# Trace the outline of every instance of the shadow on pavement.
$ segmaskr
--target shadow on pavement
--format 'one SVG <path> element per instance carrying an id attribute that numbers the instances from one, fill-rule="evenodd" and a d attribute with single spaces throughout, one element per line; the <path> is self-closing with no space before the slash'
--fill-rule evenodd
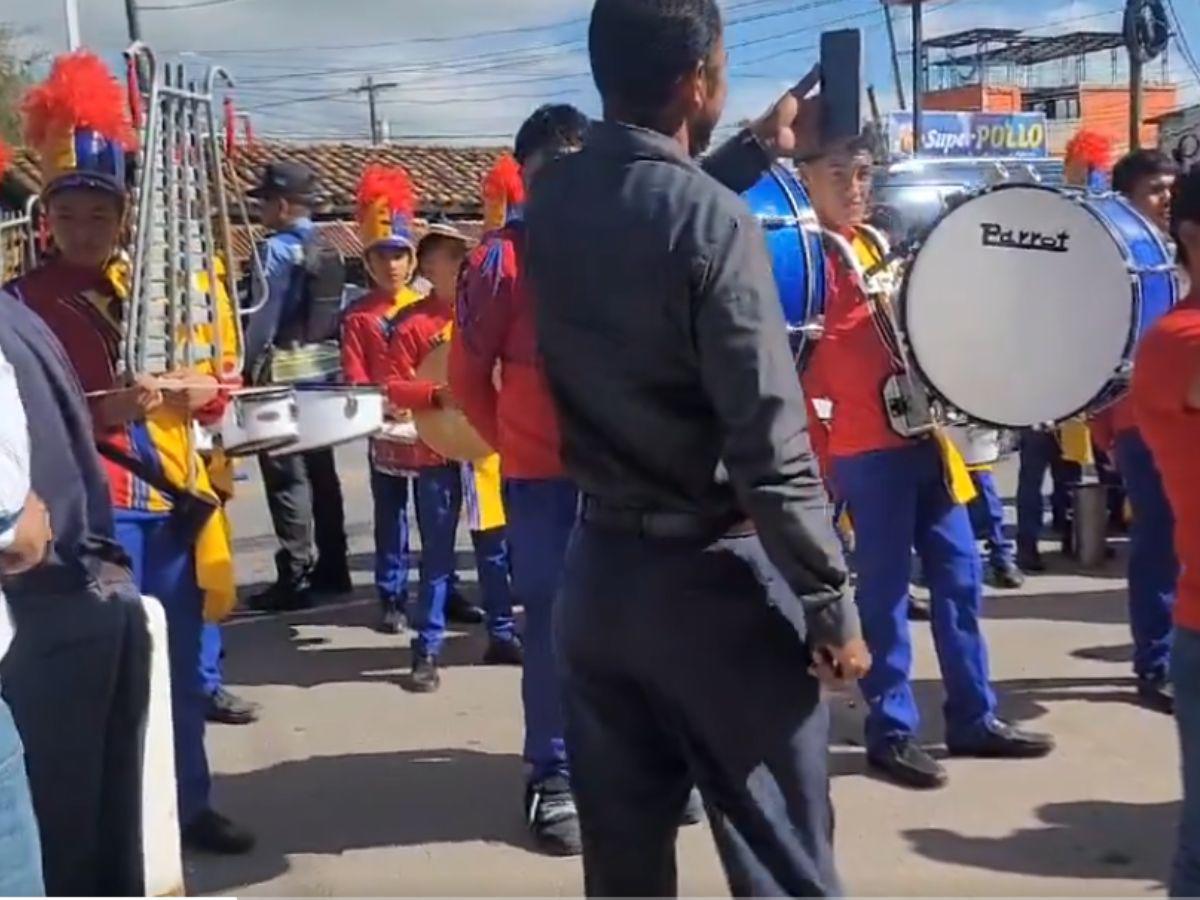
<path id="1" fill-rule="evenodd" d="M 1080 622 L 1094 624 L 1124 624 L 1128 622 L 1127 591 L 1123 583 L 1120 587 L 1082 593 L 1048 593 L 989 596 L 983 602 L 982 617 L 986 620 L 1025 619 L 1064 622 Z"/>
<path id="2" fill-rule="evenodd" d="M 1115 663 L 1129 663 L 1133 661 L 1134 648 L 1131 642 L 1113 645 L 1103 645 L 1080 648 L 1071 652 L 1071 657 L 1092 661 Z"/>
<path id="3" fill-rule="evenodd" d="M 270 828 L 261 830 L 255 852 L 242 858 L 197 857 L 189 860 L 189 894 L 229 892 L 233 888 L 266 882 L 289 870 L 288 854 L 336 854 L 359 849 L 479 841 L 495 842 L 528 848 L 521 806 L 522 762 L 519 756 L 458 749 L 432 749 L 400 752 L 316 757 L 291 761 L 249 773 L 215 777 L 223 811 L 236 821 L 262 821 L 264 810 L 277 810 Z M 402 885 L 403 873 L 395 872 L 395 887 Z"/>
<path id="4" fill-rule="evenodd" d="M 276 616 L 242 616 L 221 629 L 226 653 L 226 678 L 231 685 L 284 685 L 307 688 L 331 683 L 384 681 L 402 685 L 412 661 L 410 647 L 411 633 L 392 636 L 377 635 L 373 630 L 378 614 L 374 599 L 319 607 L 307 611 Z M 450 627 L 438 663 L 443 667 L 479 665 L 488 643 L 482 627 L 469 632 Z M 336 646 L 348 640 L 359 646 Z M 342 634 L 356 630 L 362 635 Z"/>
<path id="5" fill-rule="evenodd" d="M 1045 877 L 1146 880 L 1164 883 L 1169 871 L 1179 804 L 1175 802 L 1142 804 L 1102 801 L 1082 801 L 1044 805 L 1036 811 L 1042 825 L 1020 830 L 1003 837 L 974 837 L 943 829 L 915 829 L 903 832 L 915 852 L 935 861 L 989 870 Z"/>

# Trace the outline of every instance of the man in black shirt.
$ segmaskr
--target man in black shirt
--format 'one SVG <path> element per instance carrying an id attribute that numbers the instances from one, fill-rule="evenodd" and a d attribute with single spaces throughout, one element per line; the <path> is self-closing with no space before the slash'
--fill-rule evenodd
<path id="1" fill-rule="evenodd" d="M 582 150 L 547 166 L 534 182 L 528 213 L 528 266 L 537 299 L 539 344 L 561 424 L 564 462 L 584 494 L 581 519 L 567 557 L 558 623 L 569 753 L 583 836 L 586 891 L 591 895 L 662 895 L 676 892 L 673 840 L 692 774 L 705 797 L 731 889 L 736 894 L 838 894 L 826 765 L 828 717 L 814 672 L 832 681 L 857 679 L 870 664 L 845 588 L 846 576 L 818 467 L 808 439 L 804 407 L 762 234 L 745 204 L 709 172 L 742 191 L 770 161 L 758 136 L 745 131 L 702 169 L 692 158 L 704 150 L 724 105 L 726 60 L 720 16 L 713 0 L 597 0 L 590 25 L 590 53 L 606 119 L 592 128 Z M 792 96 L 775 108 L 792 110 L 797 125 L 781 146 L 807 142 L 813 105 Z"/>

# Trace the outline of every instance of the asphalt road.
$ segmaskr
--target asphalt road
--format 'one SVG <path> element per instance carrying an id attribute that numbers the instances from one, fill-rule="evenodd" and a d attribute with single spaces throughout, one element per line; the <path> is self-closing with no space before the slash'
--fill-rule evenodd
<path id="1" fill-rule="evenodd" d="M 284 617 L 239 616 L 227 626 L 228 679 L 238 692 L 264 704 L 263 720 L 249 727 L 215 726 L 208 732 L 217 807 L 259 832 L 257 852 L 242 859 L 191 858 L 186 863 L 191 892 L 294 896 L 449 895 L 573 895 L 582 891 L 579 861 L 542 858 L 530 851 L 522 822 L 521 725 L 518 670 L 480 667 L 483 639 L 479 633 L 456 633 L 447 648 L 442 691 L 433 695 L 408 695 L 399 685 L 410 661 L 406 638 L 387 638 L 371 631 L 369 499 L 362 447 L 340 451 L 359 592 L 339 603 Z M 951 784 L 941 791 L 916 795 L 866 775 L 861 739 L 861 703 L 852 695 L 835 695 L 831 753 L 839 861 L 848 892 L 859 895 L 1010 896 L 1144 896 L 1163 892 L 1179 796 L 1178 756 L 1172 720 L 1134 705 L 1122 564 L 1119 559 L 1103 571 L 1084 575 L 1052 556 L 1052 570 L 1013 594 L 988 593 L 985 612 L 994 681 L 1004 714 L 1056 735 L 1060 749 L 1048 759 L 1024 762 L 949 760 Z M 269 578 L 273 546 L 261 492 L 253 480 L 243 485 L 234 509 L 242 583 Z M 682 832 L 678 852 L 682 891 L 690 896 L 727 893 L 706 826 Z M 925 719 L 924 739 L 940 743 L 940 683 L 927 625 L 916 623 L 915 687 Z M 1011 488 L 1010 466 L 1000 480 Z"/>

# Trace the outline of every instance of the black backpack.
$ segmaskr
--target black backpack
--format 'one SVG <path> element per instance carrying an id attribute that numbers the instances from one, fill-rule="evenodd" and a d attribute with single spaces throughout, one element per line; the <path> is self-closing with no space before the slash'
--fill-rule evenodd
<path id="1" fill-rule="evenodd" d="M 344 257 L 322 234 L 320 229 L 314 229 L 302 247 L 303 261 L 293 274 L 292 290 L 299 292 L 300 301 L 295 307 L 295 312 L 287 322 L 281 323 L 276 340 L 278 346 L 318 343 L 338 340 L 343 297 L 347 279 L 347 269 Z"/>

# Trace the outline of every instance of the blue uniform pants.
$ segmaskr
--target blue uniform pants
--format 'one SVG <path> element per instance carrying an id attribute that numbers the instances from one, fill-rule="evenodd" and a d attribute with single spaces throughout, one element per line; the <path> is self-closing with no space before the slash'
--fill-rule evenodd
<path id="1" fill-rule="evenodd" d="M 573 483 L 564 479 L 504 479 L 504 495 L 512 549 L 514 590 L 523 602 L 526 615 L 524 637 L 525 650 L 522 689 L 525 724 L 524 760 L 534 783 L 557 774 L 566 774 L 568 768 L 565 744 L 560 679 L 553 640 L 554 611 L 561 582 L 566 551 L 577 513 L 578 495 Z"/>
<path id="2" fill-rule="evenodd" d="M 409 574 L 409 538 L 408 507 L 411 478 L 383 473 L 371 468 L 370 481 L 374 507 L 375 583 L 379 599 L 385 606 L 401 610 L 406 606 Z"/>
<path id="3" fill-rule="evenodd" d="M 984 542 L 988 562 L 993 568 L 1004 569 L 1012 565 L 1013 557 L 1013 547 L 1004 534 L 1004 508 L 991 470 L 971 470 L 971 478 L 977 493 L 975 498 L 968 504 L 968 511 L 975 537 Z"/>
<path id="4" fill-rule="evenodd" d="M 223 642 L 220 626 L 214 623 L 203 623 L 201 634 L 199 673 L 202 693 L 206 699 L 214 696 L 223 688 L 223 673 L 222 664 L 224 655 Z"/>
<path id="5" fill-rule="evenodd" d="M 413 624 L 417 634 L 413 647 L 416 654 L 437 657 L 444 641 L 447 599 L 452 588 L 456 559 L 455 544 L 463 497 L 460 468 L 457 464 L 423 469 L 417 478 L 416 493 L 416 510 L 422 545 L 419 594 Z M 505 527 L 480 532 L 472 532 L 480 588 L 489 633 L 493 640 L 512 640 L 516 634 L 508 572 L 508 553 Z"/>
<path id="6" fill-rule="evenodd" d="M 1129 615 L 1135 650 L 1134 672 L 1141 678 L 1160 679 L 1167 675 L 1172 629 L 1172 618 L 1179 567 L 1174 550 L 1174 518 L 1157 469 L 1150 451 L 1136 430 L 1127 430 L 1118 435 L 1116 442 L 1116 457 L 1133 513 L 1130 529 L 1130 551 L 1128 565 Z"/>
<path id="7" fill-rule="evenodd" d="M 931 592 L 932 632 L 946 692 L 944 711 L 948 741 L 969 744 L 994 715 L 995 699 L 989 683 L 986 645 L 980 629 L 981 565 L 966 509 L 953 501 L 946 487 L 942 456 L 934 441 L 922 441 L 907 447 L 866 453 L 835 459 L 832 467 L 838 494 L 846 500 L 855 524 L 857 585 L 856 598 L 865 639 L 873 657 L 871 670 L 861 684 L 869 709 L 866 725 L 867 748 L 874 749 L 891 740 L 915 735 L 920 720 L 910 683 L 912 652 L 908 618 L 910 559 L 915 546 Z"/>
<path id="8" fill-rule="evenodd" d="M 1042 533 L 1045 508 L 1043 484 L 1048 469 L 1052 478 L 1051 506 L 1053 523 L 1056 529 L 1065 532 L 1070 520 L 1071 485 L 1078 482 L 1080 475 L 1079 465 L 1063 459 L 1060 445 L 1055 435 L 1050 432 L 1027 430 L 1020 437 L 1020 462 L 1017 497 L 1017 542 L 1020 547 L 1035 548 Z"/>
<path id="9" fill-rule="evenodd" d="M 174 743 L 180 826 L 185 827 L 209 807 L 211 780 L 204 743 L 205 709 L 198 664 L 203 626 L 203 596 L 196 582 L 193 548 L 188 536 L 181 533 L 169 515 L 119 509 L 115 511 L 116 537 L 132 561 L 134 579 L 143 594 L 155 597 L 163 605 L 167 621 Z"/>

